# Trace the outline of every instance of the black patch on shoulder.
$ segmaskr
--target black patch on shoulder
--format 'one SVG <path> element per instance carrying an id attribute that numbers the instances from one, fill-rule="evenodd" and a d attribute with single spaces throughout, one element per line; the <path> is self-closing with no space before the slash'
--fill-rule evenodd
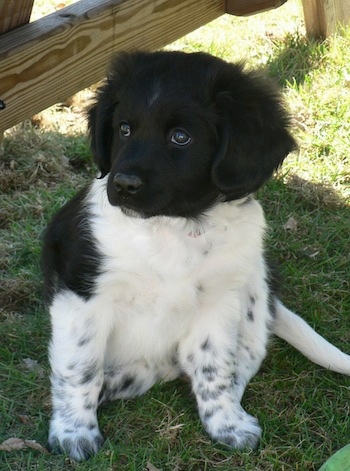
<path id="1" fill-rule="evenodd" d="M 98 251 L 97 246 L 92 234 L 89 222 L 90 215 L 84 203 L 89 190 L 89 186 L 81 191 L 56 214 L 49 225 L 44 236 L 44 245 L 42 255 L 42 268 L 45 279 L 45 292 L 47 300 L 51 300 L 55 293 L 67 288 L 87 300 L 92 296 L 95 286 L 95 281 L 101 270 L 101 255 Z"/>
<path id="2" fill-rule="evenodd" d="M 252 310 L 250 309 L 248 309 L 247 314 L 247 318 L 250 322 L 254 322 L 254 314 Z"/>

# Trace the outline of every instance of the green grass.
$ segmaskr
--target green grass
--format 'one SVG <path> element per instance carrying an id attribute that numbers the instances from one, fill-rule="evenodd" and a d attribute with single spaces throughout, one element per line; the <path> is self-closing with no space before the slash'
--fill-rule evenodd
<path id="1" fill-rule="evenodd" d="M 305 39 L 300 4 L 294 0 L 290 0 L 280 9 L 247 18 L 223 17 L 170 46 L 188 51 L 205 50 L 229 60 L 246 60 L 248 67 L 263 67 L 282 87 L 293 121 L 293 132 L 299 143 L 299 151 L 289 157 L 276 177 L 258 192 L 269 222 L 268 253 L 279 262 L 284 282 L 282 299 L 320 332 L 342 349 L 349 351 L 350 337 L 350 277 L 349 206 L 350 192 L 349 161 L 350 135 L 350 27 L 322 42 Z M 350 379 L 318 368 L 281 341 L 274 339 L 261 371 L 250 384 L 244 398 L 245 409 L 258 417 L 264 430 L 260 448 L 256 451 L 234 452 L 212 444 L 202 429 L 188 382 L 178 381 L 156 386 L 146 396 L 133 400 L 116 402 L 99 410 L 100 426 L 108 440 L 101 452 L 87 463 L 78 464 L 69 459 L 29 449 L 10 453 L 0 451 L 0 470 L 24 470 L 147 470 L 147 462 L 164 471 L 240 470 L 251 471 L 315 471 L 335 451 L 349 442 Z M 42 232 L 49 218 L 94 172 L 86 138 L 86 128 L 81 112 L 89 97 L 89 91 L 84 91 L 64 106 L 56 106 L 8 131 L 3 142 L 0 163 L 1 206 L 0 211 L 0 443 L 12 436 L 35 441 L 45 446 L 50 414 L 49 373 L 47 347 L 50 331 L 49 320 L 42 301 L 42 282 L 39 264 Z M 38 361 L 39 369 L 27 369 L 24 361 L 28 358 Z M 291 216 L 297 223 L 296 229 L 286 230 L 285 225 Z"/>

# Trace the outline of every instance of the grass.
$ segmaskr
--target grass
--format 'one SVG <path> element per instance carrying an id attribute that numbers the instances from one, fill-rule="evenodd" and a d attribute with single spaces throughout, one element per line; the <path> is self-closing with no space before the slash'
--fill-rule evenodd
<path id="1" fill-rule="evenodd" d="M 350 119 L 350 28 L 342 30 L 322 43 L 305 39 L 300 4 L 295 0 L 291 0 L 279 9 L 247 18 L 223 17 L 169 46 L 187 51 L 204 50 L 229 60 L 247 60 L 247 67 L 262 67 L 279 82 L 293 117 L 293 132 L 300 145 L 299 151 L 288 158 L 279 174 L 258 193 L 271 227 L 268 238 L 268 251 L 280 264 L 284 282 L 282 299 L 331 341 L 344 350 L 350 350 L 350 296 L 349 217 L 350 179 L 349 175 Z M 30 449 L 0 453 L 0 470 L 151 470 L 155 468 L 172 471 L 226 470 L 265 471 L 315 471 L 335 451 L 349 442 L 350 380 L 315 366 L 290 347 L 276 339 L 259 373 L 247 389 L 243 402 L 249 412 L 258 416 L 264 430 L 260 448 L 256 451 L 233 452 L 212 444 L 201 428 L 188 382 L 179 381 L 156 386 L 145 396 L 134 400 L 117 402 L 102 408 L 99 413 L 100 426 L 108 440 L 102 451 L 87 463 L 77 464 L 71 460 Z M 83 110 L 92 92 L 87 90 L 62 105 L 58 105 L 7 131 L 3 142 L 0 163 L 1 210 L 0 215 L 0 322 L 0 443 L 12 436 L 35 441 L 45 446 L 50 413 L 49 376 L 47 349 L 50 327 L 41 292 L 42 280 L 39 265 L 42 232 L 50 216 L 95 173 L 88 147 Z M 37 366 L 27 368 L 26 358 L 37 361 Z M 285 225 L 291 217 L 294 222 L 288 230 Z"/>

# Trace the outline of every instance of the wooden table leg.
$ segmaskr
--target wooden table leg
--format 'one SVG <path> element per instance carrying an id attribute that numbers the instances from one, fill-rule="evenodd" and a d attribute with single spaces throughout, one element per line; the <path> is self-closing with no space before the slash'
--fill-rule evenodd
<path id="1" fill-rule="evenodd" d="M 35 0 L 18 0 L 14 1 L 0 0 L 0 34 L 9 31 L 25 24 L 29 22 L 33 5 Z"/>
<path id="2" fill-rule="evenodd" d="M 308 35 L 320 38 L 325 38 L 336 31 L 338 24 L 350 24 L 350 0 L 302 0 L 305 22 L 306 30 Z"/>

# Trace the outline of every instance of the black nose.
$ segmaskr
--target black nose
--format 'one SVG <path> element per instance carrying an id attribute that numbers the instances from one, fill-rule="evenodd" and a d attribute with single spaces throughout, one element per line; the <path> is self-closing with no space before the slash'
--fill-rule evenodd
<path id="1" fill-rule="evenodd" d="M 118 193 L 119 193 L 123 196 L 127 197 L 128 196 L 133 195 L 140 191 L 143 183 L 141 179 L 137 176 L 133 175 L 129 175 L 118 173 L 113 177 L 113 182 Z"/>

